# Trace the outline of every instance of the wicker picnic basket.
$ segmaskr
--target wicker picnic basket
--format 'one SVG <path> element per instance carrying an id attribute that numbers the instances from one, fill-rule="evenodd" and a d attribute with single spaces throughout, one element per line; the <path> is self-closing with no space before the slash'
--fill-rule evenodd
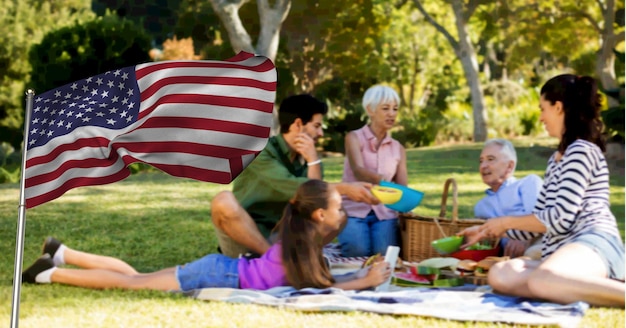
<path id="1" fill-rule="evenodd" d="M 406 261 L 417 262 L 429 258 L 442 256 L 431 246 L 431 241 L 452 235 L 465 228 L 484 223 L 485 219 L 458 219 L 458 190 L 456 181 L 452 178 L 448 178 L 445 182 L 442 196 L 441 209 L 438 217 L 423 216 L 413 213 L 400 213 L 399 218 L 402 242 L 402 259 Z M 452 186 L 452 219 L 446 218 L 446 205 L 450 186 Z"/>

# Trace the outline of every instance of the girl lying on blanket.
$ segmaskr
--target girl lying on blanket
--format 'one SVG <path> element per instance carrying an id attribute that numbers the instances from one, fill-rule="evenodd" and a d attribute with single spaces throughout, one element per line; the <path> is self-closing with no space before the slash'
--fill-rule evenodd
<path id="1" fill-rule="evenodd" d="M 260 258 L 252 259 L 242 258 L 236 259 L 220 254 L 210 254 L 193 262 L 145 274 L 139 273 L 127 263 L 116 258 L 88 253 L 72 249 L 50 237 L 44 243 L 42 256 L 22 273 L 22 281 L 29 283 L 58 283 L 94 289 L 119 288 L 126 289 L 149 289 L 169 291 L 183 291 L 211 287 L 222 287 L 264 290 L 274 287 L 290 285 L 298 289 L 308 287 L 322 288 L 333 287 L 344 289 L 364 289 L 377 286 L 387 280 L 391 274 L 391 270 L 387 262 L 380 262 L 363 274 L 351 277 L 340 282 L 334 279 L 323 257 L 322 250 L 327 236 L 335 236 L 345 224 L 346 215 L 342 207 L 340 194 L 331 185 L 319 180 L 309 180 L 299 187 L 294 197 L 285 208 L 283 216 L 278 226 L 280 241 L 275 244 Z M 70 264 L 83 269 L 74 269 L 57 267 L 64 264 Z"/>
<path id="2" fill-rule="evenodd" d="M 497 291 L 505 294 L 543 299 L 559 303 L 582 301 L 595 305 L 625 307 L 624 265 L 624 247 L 616 221 L 609 208 L 609 175 L 606 161 L 603 154 L 602 123 L 599 116 L 601 102 L 596 83 L 591 77 L 566 74 L 553 77 L 542 87 L 540 95 L 541 120 L 550 136 L 558 138 L 560 142 L 557 150 L 549 159 L 543 186 L 532 214 L 523 216 L 508 216 L 491 219 L 482 225 L 466 229 L 460 233 L 465 236 L 466 245 L 470 245 L 484 238 L 502 237 L 506 232 L 510 238 L 528 240 L 538 233 L 544 233 L 541 262 L 519 258 L 496 264 L 489 270 L 488 283 Z"/>

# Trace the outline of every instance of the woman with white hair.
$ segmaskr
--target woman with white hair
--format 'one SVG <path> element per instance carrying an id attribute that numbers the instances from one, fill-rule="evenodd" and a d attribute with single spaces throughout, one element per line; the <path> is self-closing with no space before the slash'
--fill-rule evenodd
<path id="1" fill-rule="evenodd" d="M 377 184 L 384 180 L 404 185 L 408 183 L 405 149 L 398 141 L 392 138 L 389 131 L 394 126 L 398 113 L 400 98 L 394 89 L 383 85 L 376 85 L 369 88 L 363 96 L 362 104 L 369 118 L 369 123 L 360 129 L 349 132 L 345 139 L 345 149 L 346 153 L 342 182 L 362 181 Z M 386 207 L 382 204 L 372 205 L 344 199 L 343 203 L 348 215 L 348 224 L 338 237 L 341 247 L 342 255 L 347 257 L 368 256 L 378 253 L 384 254 L 388 246 L 399 246 L 400 242 L 398 223 L 398 213 Z"/>

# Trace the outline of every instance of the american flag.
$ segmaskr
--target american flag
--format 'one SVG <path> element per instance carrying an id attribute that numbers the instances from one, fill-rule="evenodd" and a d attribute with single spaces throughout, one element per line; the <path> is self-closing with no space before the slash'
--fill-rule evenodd
<path id="1" fill-rule="evenodd" d="M 267 58 L 243 52 L 225 61 L 167 61 L 143 64 L 111 71 L 63 86 L 35 96 L 29 129 L 24 187 L 27 209 L 59 197 L 72 188 L 83 186 L 106 184 L 122 180 L 130 175 L 128 165 L 134 162 L 146 163 L 174 176 L 224 184 L 229 183 L 251 162 L 266 145 L 273 119 L 272 115 L 276 86 L 276 71 L 272 62 Z"/>

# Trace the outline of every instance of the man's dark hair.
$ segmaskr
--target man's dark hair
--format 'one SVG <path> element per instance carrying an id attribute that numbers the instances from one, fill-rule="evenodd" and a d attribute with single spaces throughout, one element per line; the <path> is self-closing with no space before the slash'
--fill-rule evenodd
<path id="1" fill-rule="evenodd" d="M 328 111 L 328 106 L 323 102 L 308 94 L 301 94 L 299 95 L 295 95 L 285 98 L 280 105 L 278 114 L 281 133 L 287 133 L 291 124 L 299 117 L 304 125 L 310 122 L 315 114 L 320 114 L 325 115 Z"/>

